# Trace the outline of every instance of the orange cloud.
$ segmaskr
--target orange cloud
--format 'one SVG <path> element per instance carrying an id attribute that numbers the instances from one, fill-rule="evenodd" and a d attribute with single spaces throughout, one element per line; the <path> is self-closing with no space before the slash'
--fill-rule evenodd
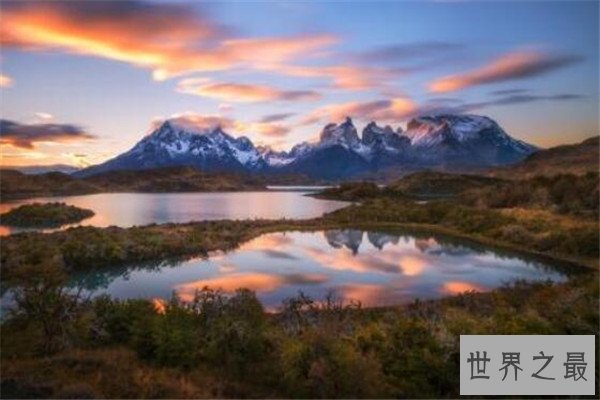
<path id="1" fill-rule="evenodd" d="M 305 90 L 298 91 L 290 90 L 281 90 L 269 86 L 223 82 L 213 82 L 205 78 L 188 78 L 180 81 L 176 87 L 179 92 L 224 100 L 234 102 L 254 102 L 284 100 L 290 101 L 311 100 L 317 100 L 322 97 L 317 92 Z"/>
<path id="2" fill-rule="evenodd" d="M 4 74 L 0 74 L 0 87 L 11 87 L 13 84 L 13 79 L 10 77 Z"/>
<path id="3" fill-rule="evenodd" d="M 384 286 L 371 284 L 349 284 L 342 287 L 340 291 L 344 300 L 349 301 L 359 301 L 362 305 L 369 306 L 373 306 L 383 304 L 385 298 L 390 295 L 387 293 L 390 289 Z"/>
<path id="4" fill-rule="evenodd" d="M 162 80 L 190 72 L 223 70 L 236 66 L 256 67 L 261 64 L 287 62 L 301 55 L 306 55 L 337 42 L 336 38 L 330 35 L 315 35 L 279 38 L 263 38 L 243 39 L 231 38 L 225 28 L 213 22 L 198 5 L 144 3 L 131 1 L 91 2 L 2 2 L 3 23 L 0 28 L 1 45 L 7 47 L 14 47 L 30 51 L 43 51 L 56 50 L 69 53 L 100 57 L 124 62 L 152 70 L 154 79 Z"/>
<path id="5" fill-rule="evenodd" d="M 153 305 L 156 312 L 160 314 L 165 314 L 167 305 L 167 303 L 164 299 L 160 298 L 152 298 L 151 301 Z"/>
<path id="6" fill-rule="evenodd" d="M 295 59 L 300 55 L 310 54 L 318 50 L 332 45 L 338 42 L 338 38 L 332 35 L 325 34 L 295 37 L 269 38 L 249 38 L 225 40 L 222 44 L 223 51 L 227 54 L 234 54 L 237 60 L 254 65 L 258 64 L 262 66 L 276 64 Z"/>
<path id="7" fill-rule="evenodd" d="M 365 102 L 350 102 L 346 103 L 329 105 L 316 110 L 311 113 L 304 118 L 301 124 L 308 124 L 323 120 L 334 121 L 341 120 L 347 116 L 380 121 L 397 122 L 409 118 L 418 112 L 418 106 L 411 100 L 407 98 L 396 98 L 389 100 L 384 100 Z"/>
<path id="8" fill-rule="evenodd" d="M 284 283 L 284 279 L 279 276 L 260 273 L 235 273 L 233 274 L 207 279 L 190 282 L 175 286 L 175 291 L 182 300 L 187 301 L 191 301 L 195 295 L 196 291 L 206 287 L 223 290 L 225 292 L 233 292 L 237 289 L 242 288 L 246 288 L 258 292 L 268 292 L 273 291 L 280 287 Z"/>
<path id="9" fill-rule="evenodd" d="M 404 275 L 409 276 L 418 276 L 424 271 L 427 266 L 427 262 L 423 259 L 418 257 L 412 256 L 405 256 L 400 259 L 400 264 Z"/>
<path id="10" fill-rule="evenodd" d="M 261 135 L 269 137 L 281 137 L 286 135 L 290 132 L 290 128 L 286 126 L 280 124 L 270 123 L 265 123 L 257 122 L 259 123 L 243 124 L 237 128 L 251 133 L 255 132 Z"/>
<path id="11" fill-rule="evenodd" d="M 445 282 L 442 286 L 442 292 L 448 294 L 453 295 L 463 293 L 469 291 L 475 291 L 480 292 L 485 290 L 485 288 L 479 285 L 467 282 L 459 281 L 451 281 Z"/>
<path id="12" fill-rule="evenodd" d="M 581 60 L 578 56 L 562 55 L 555 55 L 531 51 L 519 51 L 506 54 L 499 57 L 483 67 L 461 74 L 450 75 L 436 80 L 429 84 L 429 91 L 440 93 L 450 92 L 478 85 L 521 79 L 540 75 L 548 72 L 574 63 Z"/>
<path id="13" fill-rule="evenodd" d="M 255 250 L 276 249 L 280 249 L 288 247 L 294 244 L 294 240 L 292 236 L 279 233 L 273 234 L 268 234 L 260 236 L 242 245 L 241 250 Z"/>

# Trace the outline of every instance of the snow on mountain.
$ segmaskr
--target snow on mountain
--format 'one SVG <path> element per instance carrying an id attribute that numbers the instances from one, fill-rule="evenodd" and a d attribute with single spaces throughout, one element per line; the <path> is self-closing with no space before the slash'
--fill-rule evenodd
<path id="1" fill-rule="evenodd" d="M 261 146 L 257 148 L 260 154 L 265 162 L 268 166 L 277 168 L 278 167 L 284 166 L 294 161 L 295 158 L 289 153 L 284 151 L 274 151 L 269 147 L 265 146 Z"/>
<path id="2" fill-rule="evenodd" d="M 434 116 L 425 116 L 414 118 L 408 123 L 407 128 L 403 135 L 409 138 L 412 146 L 421 147 L 429 147 L 439 145 L 446 141 L 454 141 L 460 143 L 485 139 L 493 141 L 499 145 L 504 145 L 512 147 L 516 152 L 529 154 L 537 148 L 518 140 L 512 138 L 493 120 L 485 116 L 471 115 L 438 115 Z"/>
<path id="3" fill-rule="evenodd" d="M 373 120 L 363 129 L 362 136 L 362 143 L 370 149 L 372 158 L 378 152 L 398 153 L 402 151 L 409 145 L 409 141 L 402 133 L 402 128 L 399 127 L 397 131 L 394 131 L 391 126 L 379 127 Z"/>
<path id="4" fill-rule="evenodd" d="M 317 147 L 322 149 L 331 146 L 338 145 L 343 147 L 367 158 L 371 149 L 367 146 L 364 145 L 359 137 L 356 129 L 351 119 L 348 116 L 345 121 L 340 124 L 330 123 L 324 127 L 320 135 L 320 140 Z"/>
<path id="5" fill-rule="evenodd" d="M 437 115 L 416 117 L 409 122 L 405 131 L 388 126 L 380 127 L 374 121 L 365 126 L 360 137 L 350 118 L 339 124 L 332 123 L 325 126 L 317 143 L 303 142 L 294 146 L 290 151 L 276 151 L 268 147 L 255 147 L 251 140 L 244 136 L 235 138 L 223 131 L 221 127 L 201 128 L 171 120 L 165 121 L 156 129 L 137 143 L 132 149 L 102 164 L 82 170 L 79 175 L 84 176 L 117 169 L 140 169 L 187 165 L 209 170 L 243 171 L 247 172 L 264 171 L 282 171 L 288 173 L 301 173 L 316 177 L 347 177 L 391 165 L 405 165 L 414 168 L 426 168 L 438 165 L 469 165 L 484 166 L 501 165 L 519 161 L 538 149 L 533 146 L 510 137 L 496 122 L 489 118 L 475 115 Z"/>

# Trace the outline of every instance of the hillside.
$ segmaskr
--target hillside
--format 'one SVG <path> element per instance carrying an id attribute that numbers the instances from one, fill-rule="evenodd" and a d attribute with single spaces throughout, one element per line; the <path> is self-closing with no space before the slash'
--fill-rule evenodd
<path id="1" fill-rule="evenodd" d="M 397 192 L 401 192 L 414 197 L 443 197 L 454 196 L 468 190 L 481 188 L 489 186 L 499 182 L 499 179 L 473 175 L 444 173 L 442 172 L 425 171 L 408 175 L 388 185 L 387 189 Z"/>
<path id="2" fill-rule="evenodd" d="M 167 168 L 137 171 L 114 171 L 96 175 L 88 178 L 79 178 L 58 172 L 35 175 L 28 175 L 12 170 L 0 170 L 0 197 L 4 200 L 11 199 L 50 196 L 76 195 L 105 192 L 185 192 L 218 191 L 264 189 L 265 185 L 261 179 L 241 174 L 227 173 L 205 173 L 191 167 L 175 167 Z"/>
<path id="3" fill-rule="evenodd" d="M 563 145 L 539 151 L 530 155 L 522 161 L 510 167 L 496 168 L 490 171 L 491 176 L 503 177 L 508 179 L 519 178 L 519 179 L 542 175 L 547 176 L 569 173 L 577 175 L 582 175 L 588 172 L 597 172 L 599 165 L 599 136 L 595 136 L 573 145 Z"/>
<path id="4" fill-rule="evenodd" d="M 60 172 L 52 172 L 36 175 L 30 175 L 14 170 L 1 169 L 0 172 L 0 198 L 3 200 L 19 198 L 25 198 L 58 195 L 78 195 L 98 192 L 102 189 L 90 183 Z"/>
<path id="5" fill-rule="evenodd" d="M 468 191 L 492 187 L 507 182 L 500 179 L 474 175 L 455 174 L 431 171 L 421 171 L 404 176 L 387 185 L 381 187 L 372 182 L 363 181 L 343 183 L 336 187 L 328 188 L 316 194 L 315 197 L 350 201 L 357 201 L 381 197 L 412 199 L 439 199 L 455 197 Z"/>
<path id="6" fill-rule="evenodd" d="M 132 171 L 128 170 L 107 172 L 81 180 L 100 188 L 104 191 L 111 191 L 118 192 L 122 191 L 143 192 L 187 192 L 210 191 L 225 191 L 259 189 L 263 189 L 264 185 L 259 179 L 245 175 L 230 173 L 206 173 L 192 167 L 174 167 L 149 170 Z"/>

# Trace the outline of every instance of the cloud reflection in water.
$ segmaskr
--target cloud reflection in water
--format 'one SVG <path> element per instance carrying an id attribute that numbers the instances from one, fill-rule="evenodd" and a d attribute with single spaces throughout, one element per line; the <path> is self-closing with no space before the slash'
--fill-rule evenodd
<path id="1" fill-rule="evenodd" d="M 417 298 L 425 299 L 442 297 L 471 290 L 486 291 L 515 279 L 564 281 L 566 276 L 551 267 L 511 253 L 502 252 L 456 239 L 423 234 L 407 233 L 401 235 L 355 230 L 333 230 L 322 232 L 290 232 L 265 234 L 244 244 L 234 251 L 211 253 L 210 259 L 195 259 L 169 266 L 151 269 L 137 266 L 116 270 L 110 276 L 106 271 L 97 279 L 103 282 L 103 287 L 90 287 L 98 293 L 105 293 L 122 298 L 142 297 L 149 298 L 169 298 L 174 290 L 185 300 L 193 298 L 195 291 L 207 286 L 229 292 L 244 287 L 255 291 L 267 309 L 275 309 L 285 298 L 296 295 L 299 291 L 321 300 L 332 290 L 344 300 L 358 300 L 365 306 L 390 305 L 409 302 Z M 88 287 L 93 280 L 85 276 Z"/>

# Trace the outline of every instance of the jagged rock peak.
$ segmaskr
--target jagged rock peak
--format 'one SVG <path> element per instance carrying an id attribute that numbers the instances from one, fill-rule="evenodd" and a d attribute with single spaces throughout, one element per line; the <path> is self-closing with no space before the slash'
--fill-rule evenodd
<path id="1" fill-rule="evenodd" d="M 320 142 L 323 144 L 339 144 L 353 147 L 360 142 L 357 131 L 350 118 L 346 117 L 345 121 L 341 124 L 331 123 L 327 124 L 323 129 L 320 135 Z"/>

